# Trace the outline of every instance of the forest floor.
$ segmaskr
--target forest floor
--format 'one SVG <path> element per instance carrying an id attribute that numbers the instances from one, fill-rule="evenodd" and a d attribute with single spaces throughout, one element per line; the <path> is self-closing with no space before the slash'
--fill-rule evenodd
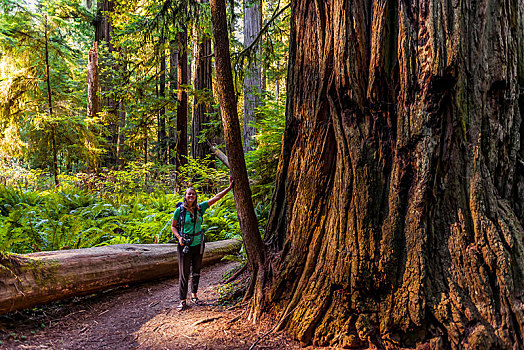
<path id="1" fill-rule="evenodd" d="M 229 262 L 214 265 L 203 269 L 200 283 L 199 298 L 207 304 L 201 307 L 189 304 L 189 308 L 179 313 L 176 309 L 178 298 L 178 278 L 147 283 L 126 288 L 119 288 L 85 297 L 79 297 L 33 309 L 0 316 L 0 349 L 109 349 L 114 350 L 131 349 L 247 349 L 261 337 L 255 349 L 300 349 L 298 342 L 292 340 L 283 333 L 271 331 L 276 321 L 267 315 L 263 316 L 259 323 L 255 324 L 247 320 L 247 306 L 220 305 L 218 288 L 222 285 L 222 276 L 228 271 L 235 267 L 237 263 Z"/>

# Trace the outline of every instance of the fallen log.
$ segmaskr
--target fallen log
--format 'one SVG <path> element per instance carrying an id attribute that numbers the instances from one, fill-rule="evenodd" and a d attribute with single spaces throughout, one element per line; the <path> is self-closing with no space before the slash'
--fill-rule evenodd
<path id="1" fill-rule="evenodd" d="M 120 244 L 109 246 L 81 249 L 41 252 L 22 255 L 2 255 L 0 261 L 0 314 L 31 307 L 49 302 L 74 296 L 84 295 L 123 285 L 170 277 L 178 276 L 178 266 L 176 244 Z M 210 265 L 222 259 L 225 255 L 237 253 L 242 245 L 236 239 L 206 243 L 202 266 Z"/>

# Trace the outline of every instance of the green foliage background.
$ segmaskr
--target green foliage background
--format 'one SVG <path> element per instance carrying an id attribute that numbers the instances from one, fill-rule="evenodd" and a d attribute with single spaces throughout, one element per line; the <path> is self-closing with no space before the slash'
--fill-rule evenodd
<path id="1" fill-rule="evenodd" d="M 190 0 L 187 14 L 180 11 L 179 2 L 146 0 L 115 0 L 115 12 L 110 14 L 98 12 L 96 0 L 88 8 L 86 0 L 0 0 L 0 251 L 23 253 L 45 250 L 70 249 L 121 243 L 153 243 L 158 235 L 161 243 L 169 240 L 172 213 L 185 188 L 191 185 L 198 190 L 200 201 L 211 197 L 228 185 L 228 169 L 213 159 L 188 159 L 188 164 L 177 171 L 159 157 L 158 122 L 159 110 L 165 109 L 167 127 L 174 127 L 173 118 L 176 114 L 178 91 L 167 83 L 165 97 L 158 94 L 161 55 L 169 55 L 169 41 L 175 38 L 183 24 L 207 34 L 211 33 L 209 4 Z M 260 230 L 263 235 L 269 211 L 284 124 L 285 82 L 289 28 L 289 11 L 271 24 L 261 43 L 263 55 L 259 58 L 267 83 L 256 124 L 257 134 L 253 142 L 254 150 L 245 156 Z M 113 88 L 100 91 L 100 97 L 120 101 L 125 108 L 127 121 L 121 131 L 125 140 L 122 153 L 122 164 L 108 164 L 110 126 L 116 116 L 106 109 L 90 119 L 87 115 L 87 54 L 94 41 L 94 23 L 106 14 L 110 16 L 113 28 L 112 44 L 119 50 L 111 52 L 103 42 L 98 48 L 101 79 Z M 230 194 L 206 212 L 204 226 L 208 240 L 241 237 L 233 198 Z M 228 2 L 231 53 L 235 67 L 239 117 L 243 119 L 243 98 L 242 69 L 255 58 L 239 54 L 242 50 L 242 3 Z M 219 112 L 210 113 L 210 122 L 199 140 L 212 139 L 220 144 L 221 123 Z M 189 112 L 194 97 L 201 103 L 214 104 L 211 91 L 197 91 L 189 85 L 180 87 L 189 94 Z M 49 113 L 45 51 L 45 35 L 48 35 L 50 77 L 53 118 Z M 53 161 L 52 130 L 56 133 L 59 187 L 55 187 L 51 174 Z M 263 0 L 264 22 L 285 5 L 275 0 Z M 188 30 L 189 58 L 194 42 L 194 32 Z"/>
<path id="2" fill-rule="evenodd" d="M 85 176 L 61 177 L 61 185 L 58 189 L 34 190 L 47 186 L 44 182 L 34 182 L 28 179 L 25 186 L 17 185 L 0 185 L 0 249 L 16 253 L 27 253 L 36 251 L 83 248 L 110 244 L 133 243 L 153 243 L 158 236 L 160 242 L 167 242 L 171 237 L 170 224 L 176 203 L 182 201 L 182 194 L 167 193 L 160 183 L 153 192 L 142 191 L 149 186 L 146 179 L 152 174 L 146 171 L 141 174 L 132 168 L 128 171 L 107 172 L 106 179 L 89 179 Z M 230 195 L 206 211 L 203 227 L 206 232 L 206 240 L 211 241 L 233 238 L 241 238 L 232 196 Z M 100 186 L 94 190 L 87 190 L 80 187 L 91 188 L 93 182 Z M 200 194 L 199 201 L 207 200 L 210 195 Z"/>

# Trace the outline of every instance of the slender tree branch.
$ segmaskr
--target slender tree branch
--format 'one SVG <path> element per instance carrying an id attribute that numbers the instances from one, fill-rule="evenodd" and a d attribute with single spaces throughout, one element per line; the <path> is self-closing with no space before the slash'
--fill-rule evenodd
<path id="1" fill-rule="evenodd" d="M 257 36 L 251 44 L 242 51 L 235 56 L 237 56 L 235 60 L 235 66 L 237 66 L 240 60 L 245 56 L 252 50 L 254 46 L 258 44 L 261 39 L 262 35 L 267 31 L 269 27 L 286 9 L 290 7 L 291 3 L 286 4 L 282 9 L 278 10 L 278 7 L 275 11 L 272 17 L 268 20 L 264 26 L 259 32 Z"/>

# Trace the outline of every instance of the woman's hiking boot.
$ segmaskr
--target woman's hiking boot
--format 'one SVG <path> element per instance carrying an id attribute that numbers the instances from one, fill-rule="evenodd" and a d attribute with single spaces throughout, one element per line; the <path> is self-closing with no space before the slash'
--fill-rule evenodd
<path id="1" fill-rule="evenodd" d="M 203 303 L 201 300 L 196 297 L 192 297 L 191 300 L 191 302 L 195 305 L 201 306 L 204 305 L 204 301 Z"/>
<path id="2" fill-rule="evenodd" d="M 180 301 L 180 302 L 177 307 L 177 311 L 179 311 L 179 312 L 184 310 L 188 307 L 187 306 L 185 299 L 184 301 Z"/>

